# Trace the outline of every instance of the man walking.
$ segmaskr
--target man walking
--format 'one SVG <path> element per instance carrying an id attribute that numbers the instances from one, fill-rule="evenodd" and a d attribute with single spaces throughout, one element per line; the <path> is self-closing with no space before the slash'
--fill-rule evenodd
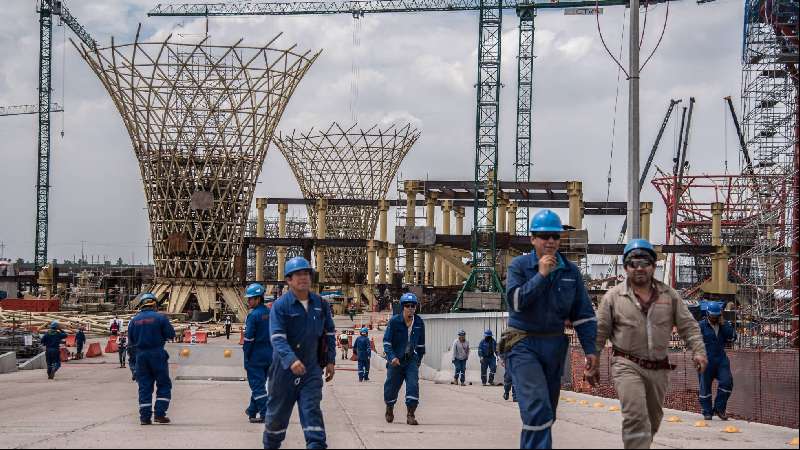
<path id="1" fill-rule="evenodd" d="M 76 359 L 83 359 L 83 349 L 86 341 L 86 337 L 84 332 L 84 328 L 81 324 L 76 335 L 76 348 L 77 346 L 76 355 Z"/>
<path id="2" fill-rule="evenodd" d="M 48 379 L 53 380 L 56 372 L 61 368 L 61 357 L 60 346 L 63 340 L 67 338 L 67 334 L 63 330 L 59 323 L 54 321 L 50 324 L 49 331 L 42 336 L 41 341 L 41 345 L 45 347 L 45 355 L 47 367 L 47 371 Z"/>
<path id="3" fill-rule="evenodd" d="M 560 218 L 554 212 L 544 209 L 533 216 L 530 228 L 534 250 L 529 254 L 516 257 L 508 268 L 507 295 L 510 306 L 508 328 L 503 334 L 499 348 L 500 354 L 506 354 L 506 368 L 511 374 L 523 422 L 520 444 L 521 448 L 552 448 L 551 428 L 555 420 L 565 359 L 570 342 L 565 333 L 565 321 L 569 320 L 576 331 L 587 360 L 587 367 L 594 368 L 597 363 L 595 352 L 596 318 L 579 269 L 558 252 L 563 227 Z"/>
<path id="4" fill-rule="evenodd" d="M 370 362 L 371 354 L 371 344 L 368 335 L 369 329 L 363 326 L 360 331 L 360 335 L 356 340 L 354 344 L 354 351 L 357 357 L 358 365 L 359 382 L 369 381 Z"/>
<path id="5" fill-rule="evenodd" d="M 342 359 L 346 361 L 349 357 L 349 348 L 350 344 L 349 340 L 349 336 L 344 329 L 339 336 L 339 343 L 342 349 Z"/>
<path id="6" fill-rule="evenodd" d="M 268 385 L 267 415 L 264 436 L 264 447 L 272 449 L 279 449 L 284 440 L 294 405 L 298 403 L 300 420 L 308 448 L 327 448 L 325 428 L 320 404 L 322 399 L 322 368 L 325 368 L 325 382 L 333 381 L 335 373 L 335 344 L 336 334 L 330 305 L 315 293 L 311 292 L 311 286 L 313 270 L 309 262 L 303 257 L 295 257 L 286 262 L 284 271 L 289 290 L 274 303 L 270 315 L 270 330 L 275 360 L 271 367 Z"/>
<path id="7" fill-rule="evenodd" d="M 460 385 L 465 387 L 465 379 L 466 365 L 469 358 L 470 350 L 470 345 L 466 338 L 466 334 L 464 330 L 459 330 L 457 339 L 453 343 L 451 347 L 452 355 L 452 362 L 455 369 L 453 385 L 458 385 L 460 377 Z"/>
<path id="8" fill-rule="evenodd" d="M 479 345 L 478 354 L 481 364 L 481 379 L 483 387 L 487 385 L 487 368 L 488 370 L 488 383 L 490 386 L 494 386 L 494 379 L 497 368 L 496 352 L 497 348 L 491 329 L 484 332 L 484 338 Z"/>
<path id="9" fill-rule="evenodd" d="M 139 401 L 140 421 L 141 425 L 151 425 L 153 421 L 160 424 L 170 424 L 170 420 L 166 415 L 170 404 L 172 383 L 169 374 L 168 360 L 169 356 L 164 347 L 167 341 L 175 338 L 175 331 L 168 318 L 157 312 L 157 299 L 152 293 L 146 293 L 141 298 L 140 308 L 141 312 L 130 321 L 128 331 L 130 342 L 136 349 L 136 371 L 135 375 L 139 390 Z M 155 416 L 153 419 L 153 404 L 152 400 L 154 385 L 156 389 Z"/>
<path id="10" fill-rule="evenodd" d="M 226 336 L 226 340 L 230 339 L 231 330 L 232 324 L 230 315 L 226 315 L 224 323 L 225 332 Z"/>
<path id="11" fill-rule="evenodd" d="M 707 364 L 705 350 L 698 325 L 677 292 L 653 277 L 655 270 L 656 253 L 649 241 L 637 239 L 628 243 L 624 251 L 623 259 L 627 280 L 608 291 L 602 300 L 597 312 L 598 316 L 597 353 L 604 349 L 607 338 L 613 344 L 612 377 L 620 400 L 623 418 L 622 429 L 622 438 L 625 448 L 649 448 L 660 426 L 663 415 L 663 404 L 668 385 L 669 372 L 674 368 L 669 361 L 667 352 L 673 327 L 677 327 L 680 336 L 694 353 L 693 359 L 699 371 L 703 372 Z M 594 365 L 584 373 L 590 384 L 597 385 L 599 381 L 599 369 Z"/>
<path id="12" fill-rule="evenodd" d="M 711 420 L 715 413 L 723 421 L 728 420 L 726 413 L 726 406 L 733 389 L 733 377 L 731 372 L 730 363 L 725 351 L 725 346 L 734 342 L 737 336 L 733 326 L 722 318 L 722 305 L 717 302 L 709 303 L 707 318 L 701 321 L 699 325 L 708 358 L 708 365 L 705 371 L 699 375 L 699 401 L 702 408 L 702 412 L 706 420 Z M 716 398 L 712 406 L 712 385 L 715 378 L 718 382 Z"/>
<path id="13" fill-rule="evenodd" d="M 419 368 L 425 353 L 425 332 L 424 321 L 416 313 L 418 302 L 417 296 L 412 293 L 406 293 L 401 296 L 400 301 L 402 312 L 392 317 L 387 325 L 383 340 L 383 344 L 387 362 L 387 376 L 384 387 L 384 400 L 386 404 L 385 420 L 389 423 L 394 422 L 394 407 L 398 399 L 399 391 L 405 381 L 406 389 L 407 424 L 417 426 L 418 422 L 415 415 L 420 399 L 419 388 Z"/>
<path id="14" fill-rule="evenodd" d="M 128 342 L 125 332 L 122 332 L 117 343 L 118 347 L 118 353 L 120 368 L 126 368 L 126 357 Z"/>
<path id="15" fill-rule="evenodd" d="M 268 397 L 267 384 L 268 375 L 272 360 L 273 351 L 270 339 L 270 311 L 264 304 L 265 289 L 260 283 L 253 283 L 246 289 L 245 296 L 251 310 L 246 319 L 243 347 L 244 361 L 244 367 L 247 373 L 248 382 L 251 391 L 250 402 L 246 412 L 250 423 L 265 423 L 266 407 Z"/>

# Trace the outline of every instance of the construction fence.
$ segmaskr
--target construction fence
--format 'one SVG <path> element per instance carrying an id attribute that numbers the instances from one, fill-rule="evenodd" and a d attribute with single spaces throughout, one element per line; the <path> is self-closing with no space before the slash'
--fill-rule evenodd
<path id="1" fill-rule="evenodd" d="M 727 350 L 734 379 L 733 393 L 728 402 L 727 415 L 739 419 L 797 429 L 800 424 L 800 411 L 798 406 L 800 395 L 800 379 L 797 374 L 800 361 L 798 350 L 767 351 L 755 350 Z M 699 378 L 692 359 L 692 352 L 676 351 L 669 354 L 670 362 L 677 366 L 670 374 L 670 382 L 665 401 L 665 408 L 701 413 L 698 400 Z M 572 391 L 609 398 L 617 398 L 611 374 L 611 358 L 610 347 L 604 350 L 600 359 L 601 380 L 598 387 L 593 388 L 583 380 L 585 358 L 580 346 L 572 345 L 570 351 L 567 369 L 563 380 L 564 388 Z M 713 391 L 716 396 L 716 381 Z"/>

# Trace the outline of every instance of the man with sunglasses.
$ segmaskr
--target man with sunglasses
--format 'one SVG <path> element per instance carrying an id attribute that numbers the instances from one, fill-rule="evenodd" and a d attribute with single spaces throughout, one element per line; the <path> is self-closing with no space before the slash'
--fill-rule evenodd
<path id="1" fill-rule="evenodd" d="M 663 403 L 668 384 L 669 373 L 674 367 L 669 361 L 667 354 L 673 327 L 676 327 L 681 337 L 693 352 L 693 359 L 699 372 L 703 372 L 707 364 L 706 352 L 699 326 L 677 292 L 665 284 L 652 278 L 655 271 L 656 253 L 651 243 L 643 239 L 634 239 L 627 244 L 623 257 L 627 280 L 608 291 L 602 300 L 597 313 L 598 321 L 597 349 L 599 353 L 605 346 L 607 338 L 613 345 L 612 376 L 621 404 L 623 420 L 622 429 L 622 438 L 625 448 L 649 448 L 663 418 Z M 586 372 L 586 379 L 594 386 L 599 383 L 599 371 L 596 366 Z"/>
<path id="2" fill-rule="evenodd" d="M 510 371 L 523 422 L 520 444 L 521 448 L 552 448 L 551 428 L 555 419 L 565 360 L 570 342 L 565 333 L 565 322 L 569 320 L 577 333 L 587 359 L 587 367 L 593 368 L 598 364 L 595 353 L 596 317 L 579 269 L 558 252 L 563 227 L 559 215 L 546 209 L 535 214 L 531 223 L 531 239 L 534 249 L 531 253 L 515 258 L 509 267 L 506 287 L 509 306 L 509 328 L 503 333 L 499 352 L 506 355 L 506 370 Z"/>
<path id="3" fill-rule="evenodd" d="M 401 296 L 400 303 L 403 307 L 401 313 L 392 317 L 387 325 L 383 340 L 387 363 L 387 376 L 384 387 L 384 398 L 386 405 L 385 419 L 388 423 L 392 423 L 394 419 L 394 407 L 398 399 L 399 390 L 405 381 L 406 387 L 407 425 L 418 425 L 415 415 L 419 402 L 419 370 L 425 351 L 425 329 L 423 320 L 416 314 L 418 303 L 417 296 L 412 293 L 406 293 Z"/>

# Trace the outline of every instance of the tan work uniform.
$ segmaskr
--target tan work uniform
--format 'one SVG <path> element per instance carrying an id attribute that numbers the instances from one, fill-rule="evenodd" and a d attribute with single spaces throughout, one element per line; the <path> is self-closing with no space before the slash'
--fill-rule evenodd
<path id="1" fill-rule="evenodd" d="M 668 358 L 668 348 L 673 326 L 677 327 L 679 334 L 695 354 L 705 355 L 705 348 L 698 324 L 676 291 L 663 283 L 654 279 L 654 287 L 657 293 L 646 314 L 628 282 L 618 285 L 606 293 L 597 312 L 598 327 L 597 342 L 598 352 L 605 347 L 606 339 L 610 340 L 615 349 L 641 359 L 649 361 L 660 361 Z M 669 370 L 661 369 L 646 369 L 627 358 L 615 356 L 612 361 L 612 374 L 621 404 L 623 418 L 622 437 L 625 448 L 649 448 L 663 418 L 662 406 L 668 386 Z"/>

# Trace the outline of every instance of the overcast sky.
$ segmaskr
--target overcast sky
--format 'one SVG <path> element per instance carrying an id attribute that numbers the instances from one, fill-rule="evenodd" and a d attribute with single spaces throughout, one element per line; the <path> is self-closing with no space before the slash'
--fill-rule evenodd
<path id="1" fill-rule="evenodd" d="M 422 129 L 422 135 L 401 166 L 401 178 L 469 180 L 473 177 L 477 25 L 476 13 L 368 14 L 356 27 L 350 15 L 332 16 L 215 18 L 209 24 L 213 44 L 228 45 L 244 37 L 246 44 L 263 45 L 280 32 L 279 45 L 324 51 L 299 86 L 279 125 L 280 130 L 325 126 L 331 122 L 352 123 L 351 107 L 365 129 L 375 123 L 411 122 Z M 63 27 L 54 27 L 53 100 L 63 104 L 66 113 L 53 116 L 49 256 L 59 260 L 80 256 L 82 241 L 87 254 L 138 262 L 146 260 L 149 232 L 139 169 L 121 118 L 101 84 L 66 39 L 73 35 Z M 565 16 L 562 11 L 541 11 L 536 20 L 533 116 L 533 181 L 583 180 L 586 201 L 605 201 L 608 165 L 612 162 L 611 201 L 626 200 L 627 83 L 603 49 L 593 16 Z M 697 97 L 689 156 L 694 173 L 723 173 L 727 154 L 730 172 L 739 172 L 739 161 L 735 134 L 722 98 L 730 94 L 739 110 L 743 4 L 739 1 L 721 0 L 701 6 L 685 0 L 671 3 L 664 41 L 641 76 L 642 162 L 646 159 L 670 99 Z M 35 227 L 36 116 L 0 117 L 0 179 L 4 188 L 0 198 L 0 240 L 4 257 L 32 259 Z M 0 106 L 37 103 L 39 35 L 35 0 L 4 0 L 0 13 Z M 170 33 L 187 42 L 202 38 L 205 19 L 147 18 L 145 13 L 157 3 L 150 0 L 68 0 L 70 10 L 102 46 L 132 41 L 138 24 L 142 21 L 144 40 L 162 40 Z M 502 90 L 500 122 L 500 175 L 502 180 L 514 180 L 518 19 L 513 11 L 507 11 L 503 23 Z M 274 146 L 269 150 L 257 190 L 259 196 L 300 196 L 299 188 L 280 152 Z M 599 18 L 603 34 L 613 53 L 619 53 L 626 8 L 611 7 Z M 615 242 L 623 217 L 586 219 L 593 241 Z M 677 140 L 680 110 L 676 110 L 654 164 L 669 171 Z M 643 51 L 648 55 L 661 33 L 667 8 L 661 4 L 648 12 Z M 648 182 L 641 200 L 655 202 L 653 241 L 663 243 L 664 203 Z M 353 65 L 358 67 L 357 96 L 352 95 Z M 304 215 L 299 207 L 290 213 Z"/>

